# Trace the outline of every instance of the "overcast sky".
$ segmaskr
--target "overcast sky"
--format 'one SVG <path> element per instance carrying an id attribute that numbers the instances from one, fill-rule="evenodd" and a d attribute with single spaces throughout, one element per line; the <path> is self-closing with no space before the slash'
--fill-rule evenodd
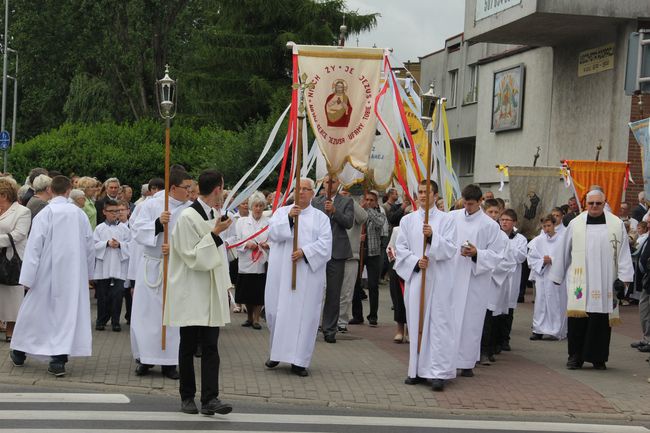
<path id="1" fill-rule="evenodd" d="M 377 27 L 372 31 L 348 37 L 347 46 L 357 46 L 357 37 L 359 46 L 371 47 L 375 45 L 379 48 L 394 48 L 393 55 L 399 62 L 416 61 L 420 57 L 442 48 L 446 39 L 463 31 L 465 1 L 457 0 L 346 0 L 347 10 L 356 11 L 362 14 L 376 12 L 382 14 L 379 18 Z"/>

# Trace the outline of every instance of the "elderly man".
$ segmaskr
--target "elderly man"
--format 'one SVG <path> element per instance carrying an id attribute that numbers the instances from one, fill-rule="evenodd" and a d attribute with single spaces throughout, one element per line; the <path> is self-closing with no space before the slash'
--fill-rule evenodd
<path id="1" fill-rule="evenodd" d="M 104 205 L 107 200 L 111 200 L 118 201 L 118 196 L 120 188 L 120 183 L 119 179 L 115 178 L 108 178 L 104 183 L 104 187 L 106 192 L 106 196 L 100 199 L 95 202 L 95 206 L 97 211 L 97 224 L 104 222 L 105 218 L 103 213 L 103 209 Z"/>
<path id="2" fill-rule="evenodd" d="M 332 238 L 331 258 L 327 264 L 326 279 L 326 290 L 322 318 L 322 328 L 326 343 L 335 343 L 339 317 L 341 288 L 343 283 L 344 270 L 346 260 L 353 256 L 347 230 L 353 227 L 354 219 L 354 209 L 352 199 L 336 193 L 341 182 L 334 176 L 327 176 L 324 181 L 324 188 L 327 192 L 325 196 L 319 196 L 313 199 L 312 206 L 321 211 L 330 219 Z"/>
<path id="3" fill-rule="evenodd" d="M 269 368 L 274 368 L 281 362 L 290 363 L 292 372 L 301 377 L 308 376 L 307 368 L 310 363 L 314 349 L 323 297 L 323 290 L 326 280 L 326 265 L 328 268 L 332 252 L 332 232 L 327 215 L 315 209 L 311 204 L 314 194 L 314 182 L 310 179 L 300 179 L 298 204 L 278 208 L 270 220 L 268 240 L 271 244 L 265 292 L 266 317 L 270 333 L 270 356 L 265 365 Z M 295 219 L 298 214 L 298 248 L 294 250 L 293 246 Z M 296 288 L 292 290 L 292 262 L 296 262 Z"/>
<path id="4" fill-rule="evenodd" d="M 568 319 L 568 358 L 567 369 L 580 369 L 585 361 L 592 363 L 595 370 L 605 370 L 608 359 L 612 325 L 619 322 L 619 301 L 624 296 L 625 284 L 632 281 L 634 273 L 626 230 L 622 221 L 611 213 L 605 210 L 605 194 L 598 190 L 592 190 L 586 196 L 587 212 L 581 214 L 572 220 L 557 251 L 557 257 L 551 270 L 550 279 L 556 284 L 561 284 L 566 276 L 568 299 L 567 313 Z"/>
<path id="5" fill-rule="evenodd" d="M 646 192 L 642 191 L 638 193 L 638 204 L 632 211 L 631 218 L 635 219 L 637 222 L 641 222 L 648 211 L 645 199 L 645 193 Z"/>

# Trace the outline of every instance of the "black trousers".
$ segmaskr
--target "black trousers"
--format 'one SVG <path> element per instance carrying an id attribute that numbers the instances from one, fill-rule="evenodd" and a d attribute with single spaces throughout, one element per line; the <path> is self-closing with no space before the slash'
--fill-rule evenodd
<path id="1" fill-rule="evenodd" d="M 394 312 L 394 321 L 399 324 L 403 324 L 406 323 L 406 314 L 403 294 L 400 283 L 401 279 L 393 268 L 394 263 L 391 263 L 389 273 L 390 281 L 389 285 L 391 298 L 393 306 Z"/>
<path id="2" fill-rule="evenodd" d="M 97 297 L 97 318 L 96 325 L 106 325 L 110 319 L 112 324 L 117 326 L 120 322 L 120 317 L 122 305 L 122 301 L 124 294 L 124 279 L 107 279 L 95 280 L 95 286 Z"/>
<path id="3" fill-rule="evenodd" d="M 180 328 L 179 362 L 178 366 L 180 378 L 179 388 L 181 400 L 194 399 L 196 392 L 196 387 L 194 367 L 194 357 L 198 344 L 202 346 L 201 367 L 201 402 L 205 404 L 214 398 L 218 397 L 219 387 L 218 379 L 220 360 L 218 349 L 219 327 L 189 326 Z"/>
<path id="4" fill-rule="evenodd" d="M 603 363 L 608 362 L 609 348 L 611 337 L 611 328 L 609 324 L 609 315 L 605 313 L 587 313 L 588 317 L 584 318 L 568 317 L 568 356 L 580 362 Z"/>
<path id="5" fill-rule="evenodd" d="M 382 260 L 381 255 L 371 256 L 366 256 L 364 261 L 367 268 L 368 280 L 369 313 L 368 320 L 377 320 L 379 295 L 379 280 L 381 272 L 381 268 Z"/>
<path id="6" fill-rule="evenodd" d="M 481 355 L 489 356 L 494 354 L 494 331 L 493 327 L 495 318 L 492 311 L 486 309 L 486 312 L 484 320 L 484 324 L 482 332 L 481 345 Z"/>
<path id="7" fill-rule="evenodd" d="M 514 313 L 514 309 L 510 308 L 508 314 L 505 314 L 497 316 L 493 316 L 493 340 L 496 346 L 504 345 L 505 344 L 509 344 L 513 320 Z"/>
<path id="8" fill-rule="evenodd" d="M 125 317 L 124 317 L 127 322 L 130 323 L 131 314 L 132 308 L 132 303 L 133 299 L 131 294 L 131 290 L 135 287 L 135 281 L 131 279 L 130 286 L 129 288 L 125 287 L 123 293 L 124 298 L 125 302 L 125 309 L 126 307 Z"/>
<path id="9" fill-rule="evenodd" d="M 359 275 L 355 283 L 352 302 L 352 315 L 353 319 L 357 319 L 359 321 L 364 321 L 363 310 L 362 298 L 363 292 L 360 275 Z"/>
<path id="10" fill-rule="evenodd" d="M 326 266 L 326 290 L 322 318 L 322 327 L 324 335 L 329 335 L 333 336 L 337 333 L 340 308 L 340 297 L 343 280 L 345 263 L 346 259 L 330 259 Z"/>

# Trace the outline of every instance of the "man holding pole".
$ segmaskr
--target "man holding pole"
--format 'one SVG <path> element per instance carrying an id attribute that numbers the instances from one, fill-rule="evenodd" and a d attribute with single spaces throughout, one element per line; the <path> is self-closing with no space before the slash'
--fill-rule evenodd
<path id="1" fill-rule="evenodd" d="M 221 174 L 213 170 L 205 170 L 198 178 L 199 196 L 193 204 L 180 213 L 171 236 L 169 259 L 169 276 L 163 320 L 163 325 L 180 327 L 179 366 L 180 379 L 181 411 L 188 413 L 199 413 L 194 401 L 196 390 L 194 370 L 194 355 L 199 343 L 202 349 L 201 366 L 201 413 L 205 415 L 226 414 L 232 412 L 232 406 L 219 400 L 218 376 L 220 360 L 218 350 L 219 328 L 230 322 L 227 290 L 231 285 L 224 243 L 220 236 L 231 224 L 233 220 L 216 218 L 212 209 L 222 198 L 224 180 Z"/>
<path id="2" fill-rule="evenodd" d="M 163 298 L 162 294 L 163 254 L 168 254 L 169 246 L 163 243 L 163 226 L 168 223 L 171 231 L 179 213 L 188 206 L 189 190 L 192 184 L 191 176 L 183 170 L 175 169 L 170 172 L 169 203 L 169 211 L 164 211 L 164 190 L 157 191 L 153 197 L 140 205 L 131 227 L 132 237 L 141 247 L 142 257 L 133 257 L 138 263 L 134 289 L 130 331 L 132 353 L 136 361 L 135 373 L 139 376 L 146 375 L 154 365 L 161 365 L 163 375 L 172 379 L 179 379 L 176 367 L 178 360 L 179 330 L 175 327 L 168 327 L 166 331 L 166 346 L 164 351 L 161 347 L 162 331 L 162 312 Z"/>
<path id="3" fill-rule="evenodd" d="M 332 234 L 329 218 L 310 204 L 314 195 L 314 182 L 310 179 L 300 179 L 296 204 L 279 208 L 270 220 L 268 240 L 271 244 L 265 293 L 265 304 L 266 318 L 270 333 L 270 355 L 265 364 L 267 368 L 274 368 L 281 362 L 290 363 L 292 372 L 301 377 L 308 376 L 307 368 L 310 363 L 314 348 L 323 299 L 323 290 L 326 280 L 326 265 L 330 259 L 332 248 Z M 294 249 L 293 242 L 296 216 L 299 216 L 298 234 L 298 247 Z M 296 288 L 292 290 L 292 263 L 296 263 Z"/>
<path id="4" fill-rule="evenodd" d="M 411 385 L 422 382 L 426 379 L 432 379 L 432 390 L 443 391 L 444 381 L 456 377 L 452 299 L 453 284 L 450 280 L 453 270 L 453 259 L 457 251 L 456 240 L 456 228 L 450 215 L 438 210 L 435 205 L 438 195 L 438 186 L 435 181 L 422 180 L 418 188 L 418 211 L 403 217 L 400 223 L 400 233 L 397 240 L 395 270 L 405 281 L 404 293 L 408 327 L 411 331 L 408 376 L 404 383 Z M 424 299 L 421 298 L 422 274 L 425 274 Z M 422 332 L 416 339 L 415 334 L 420 328 Z M 424 212 L 429 212 L 427 225 Z"/>

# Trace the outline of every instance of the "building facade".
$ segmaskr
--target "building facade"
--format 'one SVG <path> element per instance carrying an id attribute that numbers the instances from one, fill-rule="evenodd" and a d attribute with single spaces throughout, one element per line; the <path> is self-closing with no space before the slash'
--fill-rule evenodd
<path id="1" fill-rule="evenodd" d="M 647 26 L 650 9 L 646 0 L 617 2 L 602 0 L 505 0 L 497 2 L 490 0 L 466 0 L 464 33 L 447 40 L 445 49 L 420 58 L 423 87 L 433 80 L 437 92 L 448 99 L 450 131 L 455 165 L 463 183 L 477 182 L 490 188 L 499 182 L 500 176 L 494 165 L 531 165 L 539 147 L 538 165 L 558 166 L 563 159 L 595 159 L 597 146 L 601 145 L 600 160 L 635 162 L 629 152 L 629 136 L 628 123 L 633 117 L 632 107 L 638 98 L 625 95 L 624 87 L 628 33 Z M 633 166 L 633 175 L 641 169 Z"/>

